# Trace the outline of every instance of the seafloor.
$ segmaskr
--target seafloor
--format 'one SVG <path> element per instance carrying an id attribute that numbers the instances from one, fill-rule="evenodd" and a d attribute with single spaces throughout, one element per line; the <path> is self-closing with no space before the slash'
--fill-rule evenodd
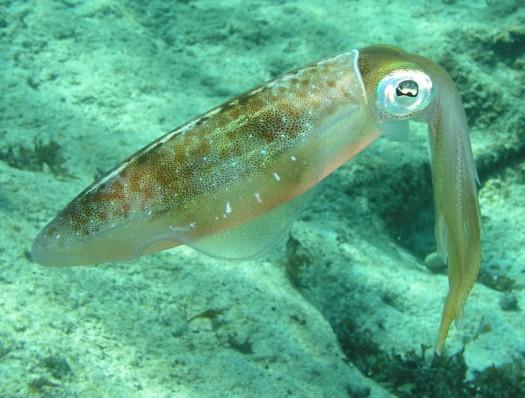
<path id="1" fill-rule="evenodd" d="M 0 1 L 0 234 L 0 397 L 516 397 L 525 396 L 525 9 L 522 1 L 273 1 L 127 1 L 107 0 L 5 1 Z M 394 44 L 429 57 L 444 66 L 456 81 L 465 103 L 481 182 L 480 196 L 483 224 L 483 260 L 480 276 L 467 304 L 461 328 L 451 330 L 444 357 L 432 356 L 443 300 L 447 290 L 446 269 L 423 259 L 434 250 L 433 209 L 425 127 L 416 125 L 407 143 L 381 140 L 328 178 L 300 220 L 277 248 L 255 262 L 216 261 L 185 247 L 145 257 L 134 263 L 75 268 L 46 268 L 32 263 L 27 253 L 38 230 L 99 174 L 171 128 L 221 102 L 284 71 L 336 53 L 378 42 Z"/>

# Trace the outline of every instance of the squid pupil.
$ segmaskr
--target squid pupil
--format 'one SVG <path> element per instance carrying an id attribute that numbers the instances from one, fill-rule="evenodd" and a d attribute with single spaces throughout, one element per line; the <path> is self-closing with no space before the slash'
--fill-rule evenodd
<path id="1" fill-rule="evenodd" d="M 406 81 L 401 81 L 396 88 L 396 94 L 397 96 L 401 96 L 416 97 L 418 94 L 418 85 L 415 81 L 411 80 L 404 80 Z"/>

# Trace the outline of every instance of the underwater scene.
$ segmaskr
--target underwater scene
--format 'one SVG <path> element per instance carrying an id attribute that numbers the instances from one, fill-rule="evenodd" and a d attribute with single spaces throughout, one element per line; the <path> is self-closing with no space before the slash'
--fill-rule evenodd
<path id="1" fill-rule="evenodd" d="M 525 397 L 525 6 L 518 0 L 239 1 L 182 0 L 178 1 L 70 0 L 0 1 L 0 222 L 0 397 Z"/>

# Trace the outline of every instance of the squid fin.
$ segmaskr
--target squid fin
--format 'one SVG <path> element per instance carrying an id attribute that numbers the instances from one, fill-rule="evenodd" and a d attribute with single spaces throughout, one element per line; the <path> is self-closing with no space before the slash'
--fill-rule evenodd
<path id="1" fill-rule="evenodd" d="M 180 237 L 181 241 L 194 249 L 212 257 L 233 260 L 247 260 L 261 255 L 273 248 L 285 237 L 292 223 L 311 198 L 316 189 L 311 189 L 282 205 L 271 210 L 241 224 L 197 239 L 191 239 Z"/>

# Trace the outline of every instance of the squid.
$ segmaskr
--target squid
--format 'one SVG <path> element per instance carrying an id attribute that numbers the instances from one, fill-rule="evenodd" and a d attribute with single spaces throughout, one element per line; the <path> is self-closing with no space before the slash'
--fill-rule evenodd
<path id="1" fill-rule="evenodd" d="M 184 244 L 215 257 L 233 259 L 246 259 L 262 253 L 283 237 L 314 186 L 382 135 L 406 133 L 409 120 L 423 121 L 429 125 L 429 146 L 435 209 L 435 235 L 438 253 L 448 265 L 449 290 L 443 308 L 435 351 L 441 354 L 450 325 L 460 314 L 478 274 L 481 257 L 480 232 L 481 225 L 477 189 L 478 182 L 464 110 L 458 91 L 446 72 L 428 59 L 391 46 L 375 45 L 337 55 L 283 75 L 218 106 L 173 130 L 137 152 L 79 194 L 37 235 L 32 248 L 32 259 L 43 265 L 83 265 L 132 260 L 140 256 Z"/>

